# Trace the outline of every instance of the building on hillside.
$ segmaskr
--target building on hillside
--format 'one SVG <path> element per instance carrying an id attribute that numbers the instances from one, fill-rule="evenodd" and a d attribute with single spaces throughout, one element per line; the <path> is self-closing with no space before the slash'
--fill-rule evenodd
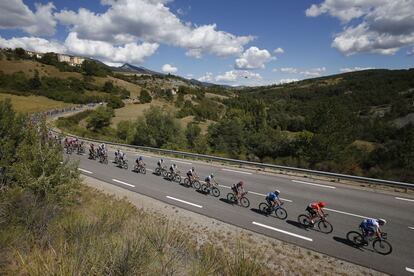
<path id="1" fill-rule="evenodd" d="M 85 58 L 74 56 L 72 56 L 64 54 L 57 54 L 58 60 L 60 62 L 65 62 L 69 64 L 71 66 L 80 66 L 84 62 Z"/>
<path id="2" fill-rule="evenodd" d="M 42 58 L 43 54 L 41 53 L 36 52 L 32 51 L 26 51 L 27 55 L 31 57 L 34 57 L 38 59 Z"/>

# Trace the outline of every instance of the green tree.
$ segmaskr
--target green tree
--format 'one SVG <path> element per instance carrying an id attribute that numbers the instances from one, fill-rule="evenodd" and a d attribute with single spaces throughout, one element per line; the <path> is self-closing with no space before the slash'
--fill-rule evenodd
<path id="1" fill-rule="evenodd" d="M 103 91 L 107 93 L 112 93 L 116 90 L 115 89 L 114 85 L 112 81 L 106 81 L 103 86 L 102 91 Z"/>
<path id="2" fill-rule="evenodd" d="M 40 88 L 42 83 L 41 82 L 39 75 L 39 74 L 38 70 L 35 70 L 35 75 L 34 73 L 33 79 L 32 77 L 29 81 L 29 85 L 31 89 L 35 90 Z"/>
<path id="3" fill-rule="evenodd" d="M 199 135 L 200 137 L 201 129 L 197 124 L 193 123 L 189 123 L 186 128 L 185 133 L 188 145 L 193 149 L 195 144 L 194 144 Z"/>
<path id="4" fill-rule="evenodd" d="M 112 108 L 101 106 L 100 106 L 92 113 L 91 114 L 87 120 L 87 128 L 92 130 L 93 131 L 98 131 L 104 128 L 109 126 L 111 122 L 111 118 L 114 116 L 114 112 Z"/>
<path id="5" fill-rule="evenodd" d="M 140 93 L 139 99 L 140 101 L 140 103 L 150 103 L 152 100 L 152 98 L 148 91 L 149 90 L 143 89 L 142 89 Z"/>

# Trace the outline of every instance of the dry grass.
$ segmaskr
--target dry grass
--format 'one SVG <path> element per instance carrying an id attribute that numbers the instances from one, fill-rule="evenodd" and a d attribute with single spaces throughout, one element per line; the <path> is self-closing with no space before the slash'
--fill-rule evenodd
<path id="1" fill-rule="evenodd" d="M 130 97 L 132 98 L 136 98 L 140 95 L 141 89 L 141 87 L 135 84 L 119 79 L 109 76 L 105 78 L 97 77 L 95 77 L 95 83 L 100 86 L 103 86 L 105 82 L 109 80 L 114 82 L 113 83 L 116 85 L 124 88 L 130 91 Z"/>
<path id="2" fill-rule="evenodd" d="M 79 203 L 49 223 L 47 229 L 40 238 L 44 241 L 43 246 L 30 239 L 20 239 L 19 245 L 11 244 L 4 249 L 9 253 L 8 262 L 0 266 L 0 273 L 8 275 L 241 275 L 245 276 L 254 275 L 272 275 L 270 271 L 264 264 L 257 261 L 260 257 L 259 252 L 250 252 L 242 243 L 238 243 L 231 251 L 217 247 L 210 243 L 205 243 L 200 246 L 196 245 L 196 236 L 188 229 L 182 229 L 178 224 L 158 215 L 138 209 L 125 200 L 117 200 L 113 197 L 96 192 L 89 188 L 83 188 L 79 199 Z M 27 234 L 23 229 L 19 234 Z"/>
<path id="3" fill-rule="evenodd" d="M 18 96 L 4 93 L 0 93 L 0 101 L 7 99 L 10 99 L 14 109 L 18 112 L 30 113 L 34 112 L 45 111 L 56 108 L 61 108 L 71 106 L 74 104 L 68 104 L 63 102 L 52 100 L 42 96 Z"/>
<path id="4" fill-rule="evenodd" d="M 115 112 L 115 116 L 112 120 L 112 126 L 116 126 L 120 121 L 134 121 L 138 118 L 136 117 L 142 116 L 144 112 L 150 108 L 152 106 L 162 107 L 164 111 L 175 112 L 176 110 L 177 109 L 170 104 L 168 104 L 164 101 L 157 100 L 153 100 L 151 103 L 141 104 L 137 104 L 127 103 L 124 108 L 116 109 Z"/>
<path id="5" fill-rule="evenodd" d="M 79 73 L 73 72 L 63 72 L 59 71 L 56 67 L 49 65 L 42 64 L 36 61 L 26 60 L 13 60 L 9 61 L 4 58 L 0 61 L 0 70 L 7 74 L 10 74 L 21 71 L 25 73 L 27 76 L 32 77 L 34 74 L 35 70 L 38 70 L 40 76 L 47 76 L 63 78 L 73 77 L 80 78 L 83 76 Z"/>

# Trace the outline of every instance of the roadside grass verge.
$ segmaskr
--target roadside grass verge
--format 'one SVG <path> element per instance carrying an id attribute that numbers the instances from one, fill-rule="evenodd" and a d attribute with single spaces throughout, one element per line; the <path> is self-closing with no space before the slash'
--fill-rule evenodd
<path id="1" fill-rule="evenodd" d="M 196 237 L 178 224 L 162 216 L 138 209 L 126 200 L 119 200 L 114 197 L 100 193 L 90 188 L 82 187 L 76 204 L 50 221 L 42 233 L 35 236 L 27 229 L 4 228 L 0 230 L 0 242 L 4 256 L 9 256 L 0 262 L 0 274 L 59 275 L 241 275 L 270 275 L 258 261 L 260 257 L 256 254 L 252 255 L 247 248 L 240 244 L 235 251 L 230 251 L 206 242 L 199 246 L 196 242 Z"/>
<path id="2" fill-rule="evenodd" d="M 5 92 L 0 91 L 0 102 L 6 99 L 10 99 L 13 107 L 17 112 L 28 113 L 36 112 L 45 111 L 53 109 L 57 109 L 72 106 L 74 104 L 70 104 L 59 101 L 52 100 L 42 96 L 20 96 L 9 94 Z"/>

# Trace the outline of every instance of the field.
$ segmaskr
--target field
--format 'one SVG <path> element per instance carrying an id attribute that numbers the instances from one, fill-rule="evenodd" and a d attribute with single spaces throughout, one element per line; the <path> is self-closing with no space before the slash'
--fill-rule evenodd
<path id="1" fill-rule="evenodd" d="M 11 100 L 14 109 L 19 112 L 29 113 L 42 111 L 46 111 L 51 109 L 67 107 L 73 105 L 58 101 L 52 100 L 42 96 L 18 96 L 10 94 L 0 93 L 0 101 L 7 99 L 7 98 Z"/>

